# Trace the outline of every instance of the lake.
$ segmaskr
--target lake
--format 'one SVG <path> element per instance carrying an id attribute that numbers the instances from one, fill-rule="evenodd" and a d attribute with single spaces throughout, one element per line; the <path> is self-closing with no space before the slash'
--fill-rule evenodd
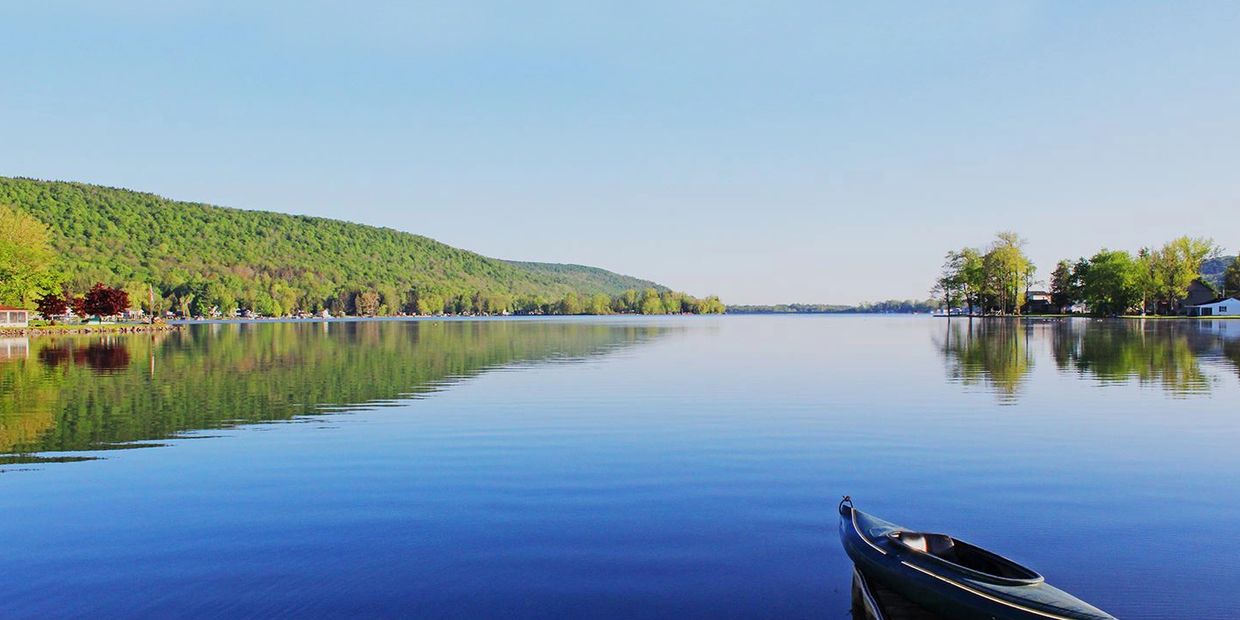
<path id="1" fill-rule="evenodd" d="M 423 617 L 848 617 L 851 567 L 837 539 L 837 502 L 850 493 L 860 509 L 911 527 L 948 532 L 1019 560 L 1045 574 L 1050 582 L 1122 618 L 1228 618 L 1240 607 L 1240 407 L 1240 321 L 956 320 L 889 316 L 726 316 L 390 321 L 194 325 L 174 334 L 0 339 L 0 539 L 0 594 L 6 617 L 418 616 Z"/>

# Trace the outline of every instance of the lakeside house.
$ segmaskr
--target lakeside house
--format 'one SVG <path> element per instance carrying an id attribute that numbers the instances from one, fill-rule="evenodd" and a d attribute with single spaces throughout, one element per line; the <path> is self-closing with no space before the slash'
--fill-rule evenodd
<path id="1" fill-rule="evenodd" d="M 1234 297 L 1218 299 L 1205 303 L 1189 306 L 1186 309 L 1187 316 L 1199 317 L 1222 316 L 1240 316 L 1240 298 Z"/>
<path id="2" fill-rule="evenodd" d="M 1026 302 L 1023 311 L 1026 314 L 1055 314 L 1063 311 L 1058 307 L 1053 303 L 1053 299 L 1051 293 L 1044 291 L 1028 291 L 1026 295 Z"/>
<path id="3" fill-rule="evenodd" d="M 1199 278 L 1192 281 L 1189 286 L 1185 297 L 1181 300 L 1180 305 L 1183 308 L 1188 308 L 1192 306 L 1197 306 L 1210 303 L 1218 299 L 1218 292 Z"/>
<path id="4" fill-rule="evenodd" d="M 0 305 L 0 327 L 27 327 L 29 324 L 29 311 L 23 309 Z"/>

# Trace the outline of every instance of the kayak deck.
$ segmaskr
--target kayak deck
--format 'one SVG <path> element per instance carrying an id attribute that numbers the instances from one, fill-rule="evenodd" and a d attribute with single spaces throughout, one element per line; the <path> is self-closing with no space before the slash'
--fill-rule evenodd
<path id="1" fill-rule="evenodd" d="M 926 610 L 907 600 L 899 594 L 876 581 L 866 578 L 859 570 L 854 567 L 852 583 L 852 620 L 948 620 Z"/>

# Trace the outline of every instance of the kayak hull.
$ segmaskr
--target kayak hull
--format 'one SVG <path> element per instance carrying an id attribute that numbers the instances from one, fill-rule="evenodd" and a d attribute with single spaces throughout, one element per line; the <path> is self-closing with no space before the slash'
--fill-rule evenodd
<path id="1" fill-rule="evenodd" d="M 840 506 L 840 537 L 845 550 L 856 566 L 866 577 L 880 582 L 915 603 L 944 617 L 963 620 L 1115 620 L 1112 616 L 1038 579 L 1025 582 L 991 578 L 913 550 L 892 541 L 888 534 L 909 530 L 856 510 L 847 501 Z"/>

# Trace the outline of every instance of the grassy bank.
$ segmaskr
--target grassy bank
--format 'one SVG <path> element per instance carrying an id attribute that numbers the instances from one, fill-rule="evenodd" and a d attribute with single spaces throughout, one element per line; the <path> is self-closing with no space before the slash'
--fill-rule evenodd
<path id="1" fill-rule="evenodd" d="M 178 325 L 172 325 L 165 323 L 150 324 L 146 323 L 115 323 L 93 324 L 41 324 L 37 322 L 27 327 L 0 327 L 0 336 L 74 335 L 88 334 L 135 333 L 174 331 L 182 328 Z"/>

